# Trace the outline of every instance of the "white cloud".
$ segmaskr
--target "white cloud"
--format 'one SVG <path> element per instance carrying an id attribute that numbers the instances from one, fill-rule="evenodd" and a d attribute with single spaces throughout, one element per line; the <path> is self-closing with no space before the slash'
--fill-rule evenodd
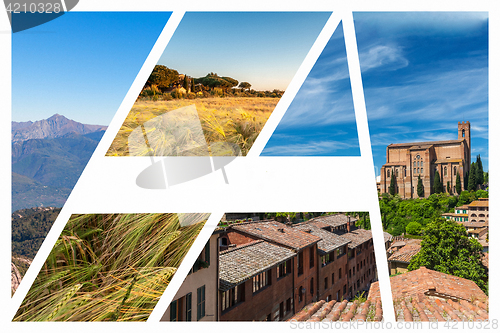
<path id="1" fill-rule="evenodd" d="M 339 150 L 343 150 L 360 147 L 356 139 L 356 143 L 349 143 L 345 141 L 337 141 L 328 140 L 324 141 L 310 142 L 307 143 L 291 144 L 282 145 L 278 146 L 266 147 L 262 155 L 300 156 L 313 155 L 318 155 L 333 154 Z"/>
<path id="2" fill-rule="evenodd" d="M 403 55 L 402 48 L 388 45 L 377 45 L 372 47 L 367 51 L 360 53 L 359 57 L 360 59 L 360 64 L 363 71 L 367 71 L 374 68 L 383 67 L 387 70 L 395 70 L 406 67 L 408 66 L 409 62 Z"/>

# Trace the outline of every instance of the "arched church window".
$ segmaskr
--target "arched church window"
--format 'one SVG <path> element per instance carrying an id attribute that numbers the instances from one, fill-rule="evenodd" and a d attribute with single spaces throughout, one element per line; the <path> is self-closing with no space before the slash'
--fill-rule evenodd
<path id="1" fill-rule="evenodd" d="M 416 166 L 416 162 L 414 160 L 413 165 L 415 168 Z"/>
<path id="2" fill-rule="evenodd" d="M 416 173 L 416 168 L 414 168 L 414 173 Z"/>
<path id="3" fill-rule="evenodd" d="M 396 178 L 398 178 L 399 177 L 398 170 L 397 168 L 396 170 Z"/>
<path id="4" fill-rule="evenodd" d="M 443 171 L 444 176 L 447 176 L 447 168 L 445 165 L 444 169 L 444 173 Z"/>
<path id="5" fill-rule="evenodd" d="M 387 170 L 387 176 L 389 179 L 390 175 L 390 170 Z"/>
<path id="6" fill-rule="evenodd" d="M 453 173 L 454 176 L 456 176 L 456 165 L 453 170 L 454 170 Z"/>
<path id="7" fill-rule="evenodd" d="M 462 129 L 462 137 L 465 137 L 465 129 Z"/>

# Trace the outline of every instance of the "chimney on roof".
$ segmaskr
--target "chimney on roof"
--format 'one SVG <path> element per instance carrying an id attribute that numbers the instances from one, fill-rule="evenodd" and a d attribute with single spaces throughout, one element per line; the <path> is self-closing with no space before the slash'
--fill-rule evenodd
<path id="1" fill-rule="evenodd" d="M 279 228 L 278 231 L 282 233 L 286 233 L 285 232 L 283 228 Z"/>
<path id="2" fill-rule="evenodd" d="M 351 218 L 349 215 L 348 217 L 347 230 L 348 234 L 351 230 L 351 224 L 350 226 L 351 222 Z"/>

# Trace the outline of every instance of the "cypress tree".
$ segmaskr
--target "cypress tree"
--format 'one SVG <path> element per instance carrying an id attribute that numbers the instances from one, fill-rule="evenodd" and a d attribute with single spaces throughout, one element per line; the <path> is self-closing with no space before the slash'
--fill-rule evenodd
<path id="1" fill-rule="evenodd" d="M 186 74 L 184 77 L 183 85 L 184 89 L 186 89 L 187 92 L 189 87 L 188 84 L 188 78 Z"/>
<path id="2" fill-rule="evenodd" d="M 442 193 L 443 191 L 443 187 L 441 181 L 439 172 L 436 170 L 434 177 L 434 181 L 433 188 L 434 193 Z"/>
<path id="3" fill-rule="evenodd" d="M 476 161 L 476 181 L 478 185 L 482 185 L 484 182 L 484 177 L 483 168 L 481 160 L 480 155 L 478 155 Z"/>
<path id="4" fill-rule="evenodd" d="M 419 197 L 424 197 L 424 188 L 422 180 L 420 175 L 418 176 L 417 193 Z"/>
<path id="5" fill-rule="evenodd" d="M 461 183 L 460 175 L 458 172 L 456 176 L 456 181 L 455 188 L 458 195 L 460 195 L 462 190 Z"/>
<path id="6" fill-rule="evenodd" d="M 195 86 L 194 78 L 191 78 L 191 92 L 193 92 L 194 94 L 195 90 L 194 92 Z"/>
<path id="7" fill-rule="evenodd" d="M 390 195 L 395 195 L 396 191 L 396 178 L 393 171 L 392 170 L 391 176 L 391 180 L 389 188 L 389 191 Z"/>
<path id="8" fill-rule="evenodd" d="M 475 191 L 477 186 L 476 171 L 476 166 L 474 162 L 473 164 L 472 162 L 471 167 L 469 174 L 468 183 L 468 188 L 467 186 L 468 191 Z"/>
<path id="9" fill-rule="evenodd" d="M 463 189 L 465 190 L 468 189 L 468 183 L 469 173 L 468 170 L 465 174 L 464 179 L 464 185 Z"/>

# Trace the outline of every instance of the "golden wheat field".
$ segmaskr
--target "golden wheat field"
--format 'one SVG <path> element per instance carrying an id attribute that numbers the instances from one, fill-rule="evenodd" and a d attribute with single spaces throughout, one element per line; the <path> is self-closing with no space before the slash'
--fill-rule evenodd
<path id="1" fill-rule="evenodd" d="M 242 155 L 246 155 L 278 102 L 280 98 L 244 97 L 225 98 L 179 99 L 167 101 L 158 101 L 138 100 L 132 108 L 109 149 L 106 156 L 129 156 L 128 139 L 133 130 L 147 121 L 170 111 L 195 104 L 206 141 L 209 145 L 214 142 L 224 142 L 235 143 L 240 147 Z"/>

